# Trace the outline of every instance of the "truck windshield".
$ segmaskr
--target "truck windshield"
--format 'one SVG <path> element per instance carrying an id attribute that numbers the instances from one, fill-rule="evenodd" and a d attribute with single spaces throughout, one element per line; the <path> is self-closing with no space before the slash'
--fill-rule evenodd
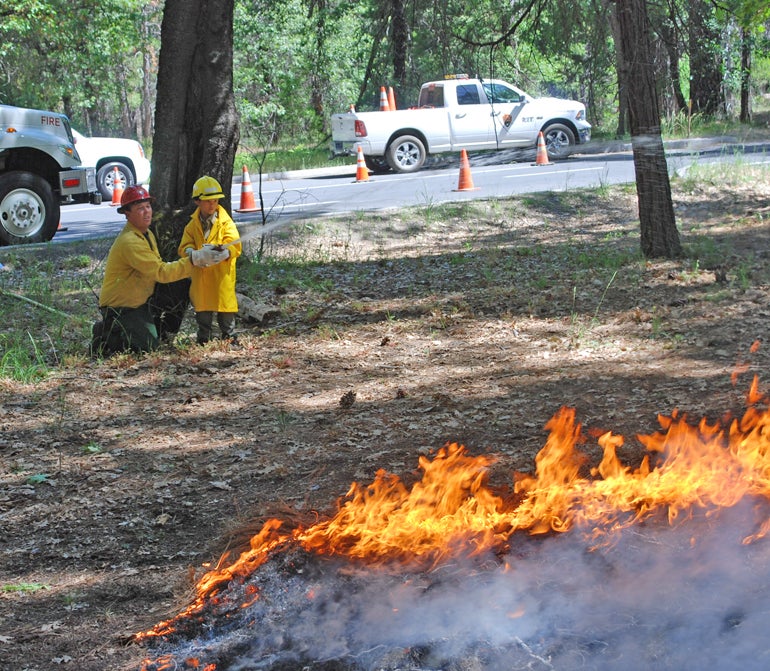
<path id="1" fill-rule="evenodd" d="M 506 86 L 496 83 L 484 83 L 483 86 L 485 93 L 491 103 L 517 103 L 522 101 L 522 96 L 516 91 Z"/>

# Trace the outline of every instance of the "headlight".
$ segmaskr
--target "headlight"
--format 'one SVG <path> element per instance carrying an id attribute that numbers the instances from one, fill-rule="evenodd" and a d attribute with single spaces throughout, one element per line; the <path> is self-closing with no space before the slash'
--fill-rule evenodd
<path id="1" fill-rule="evenodd" d="M 582 109 L 577 111 L 576 116 L 575 115 L 576 120 L 582 120 L 584 117 L 584 110 Z"/>

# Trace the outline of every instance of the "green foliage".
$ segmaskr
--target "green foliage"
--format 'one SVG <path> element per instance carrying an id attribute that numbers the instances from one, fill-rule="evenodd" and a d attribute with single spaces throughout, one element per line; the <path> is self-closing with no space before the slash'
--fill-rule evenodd
<path id="1" fill-rule="evenodd" d="M 34 593 L 41 590 L 46 590 L 50 589 L 50 586 L 42 583 L 34 583 L 23 582 L 19 583 L 13 583 L 3 584 L 0 590 L 5 593 Z"/>
<path id="2" fill-rule="evenodd" d="M 147 50 L 155 54 L 159 46 L 157 31 L 150 27 L 161 18 L 157 11 L 140 0 L 11 0 L 4 4 L 0 32 L 0 103 L 67 112 L 75 126 L 88 133 L 130 131 L 130 127 L 121 129 L 119 119 L 130 116 L 139 105 L 143 71 L 142 53 Z"/>
<path id="3" fill-rule="evenodd" d="M 91 454 L 89 455 L 99 454 L 102 452 L 102 448 L 98 443 L 93 441 L 90 441 L 80 449 L 85 454 Z"/>
<path id="4" fill-rule="evenodd" d="M 4 345 L 5 352 L 0 360 L 0 378 L 8 378 L 25 383 L 33 382 L 43 378 L 48 374 L 48 367 L 40 351 L 38 344 L 30 333 L 26 333 L 28 341 L 25 345 L 23 338 L 11 342 L 7 336 L 0 335 L 0 345 Z"/>
<path id="5" fill-rule="evenodd" d="M 356 99 L 355 86 L 356 61 L 363 64 L 367 41 L 355 38 L 355 28 L 361 26 L 357 3 L 315 6 L 311 12 L 303 0 L 289 0 L 280 4 L 267 0 L 236 2 L 234 30 L 234 84 L 243 126 L 244 143 L 259 146 L 314 141 L 320 142 L 327 131 L 330 112 L 346 109 Z"/>
<path id="6" fill-rule="evenodd" d="M 26 478 L 26 483 L 31 485 L 47 483 L 51 477 L 48 474 L 40 473 L 31 475 Z"/>

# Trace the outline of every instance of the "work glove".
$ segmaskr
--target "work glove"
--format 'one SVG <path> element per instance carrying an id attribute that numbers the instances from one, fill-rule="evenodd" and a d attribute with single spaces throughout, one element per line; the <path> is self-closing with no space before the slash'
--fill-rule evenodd
<path id="1" fill-rule="evenodd" d="M 203 247 L 205 249 L 210 249 L 214 251 L 218 255 L 215 264 L 230 258 L 230 249 L 226 247 L 223 248 L 221 245 L 204 244 Z"/>
<path id="2" fill-rule="evenodd" d="M 210 247 L 208 248 L 205 247 L 198 250 L 190 248 L 186 248 L 186 253 L 190 258 L 193 265 L 200 268 L 205 268 L 220 262 L 223 258 L 221 253 Z"/>

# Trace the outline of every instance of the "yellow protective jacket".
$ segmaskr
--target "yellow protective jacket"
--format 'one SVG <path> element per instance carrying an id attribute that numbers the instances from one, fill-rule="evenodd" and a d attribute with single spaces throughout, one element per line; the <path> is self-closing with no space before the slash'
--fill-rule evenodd
<path id="1" fill-rule="evenodd" d="M 190 299 L 196 311 L 238 312 L 238 305 L 235 292 L 236 276 L 236 259 L 242 252 L 242 245 L 238 243 L 229 247 L 230 258 L 218 264 L 205 268 L 193 267 L 190 291 Z M 240 238 L 236 225 L 225 209 L 220 204 L 217 211 L 217 217 L 206 239 L 204 237 L 199 208 L 195 210 L 184 230 L 178 252 L 181 257 L 185 257 L 187 248 L 201 249 L 204 244 L 220 245 L 229 243 Z"/>
<path id="2" fill-rule="evenodd" d="M 100 294 L 100 307 L 135 308 L 145 304 L 153 293 L 157 282 L 167 283 L 190 277 L 193 266 L 188 258 L 172 262 L 162 262 L 154 234 L 150 231 L 147 238 L 128 221 L 111 246 L 105 266 L 105 272 Z"/>

